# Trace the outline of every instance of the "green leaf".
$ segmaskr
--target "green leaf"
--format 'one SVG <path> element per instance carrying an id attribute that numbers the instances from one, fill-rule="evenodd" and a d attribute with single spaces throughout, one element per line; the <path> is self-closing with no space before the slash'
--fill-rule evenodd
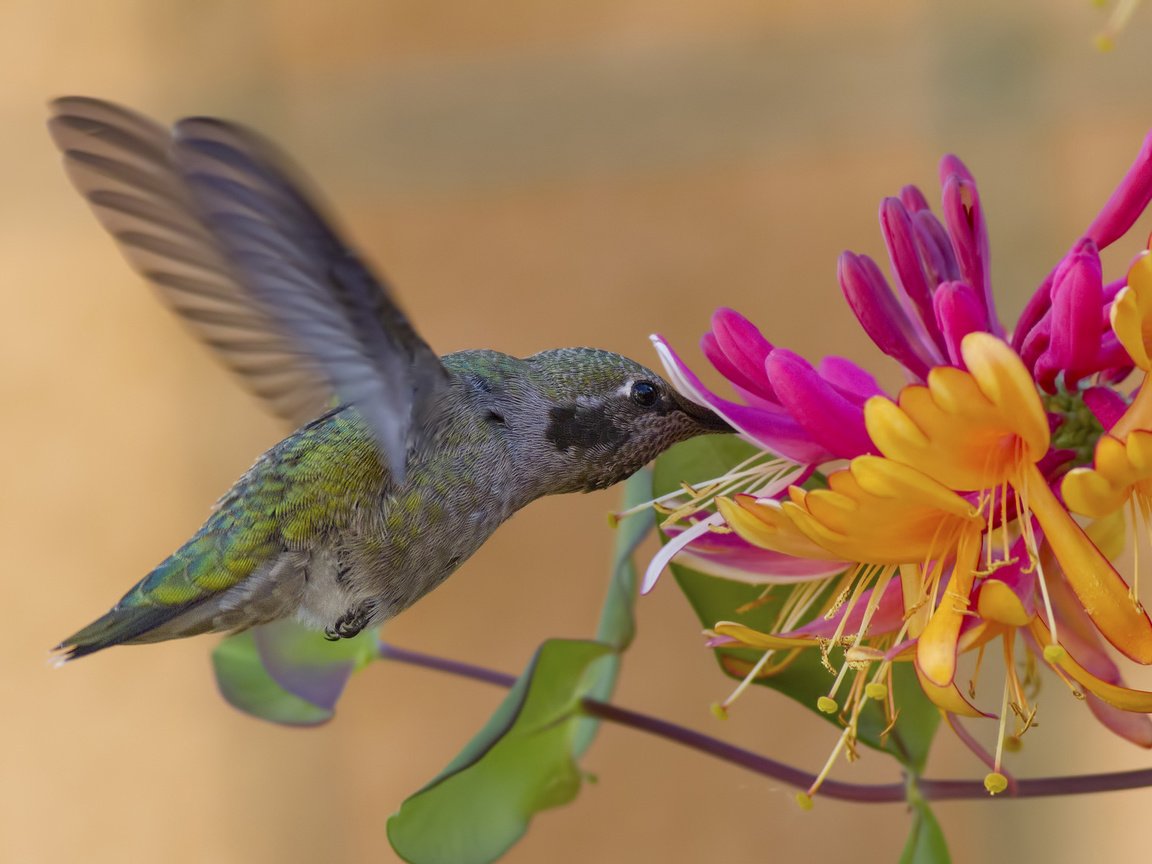
<path id="1" fill-rule="evenodd" d="M 662 495 L 680 488 L 682 483 L 697 484 L 716 478 L 757 452 L 757 448 L 734 435 L 705 435 L 678 444 L 667 451 L 657 459 L 654 466 L 653 485 L 655 495 Z"/>
<path id="2" fill-rule="evenodd" d="M 524 834 L 532 817 L 539 811 L 572 801 L 579 789 L 582 778 L 573 756 L 580 702 L 588 688 L 593 667 L 614 649 L 607 644 L 584 640 L 549 640 L 540 647 L 529 667 L 485 727 L 435 780 L 405 801 L 398 812 L 389 819 L 387 832 L 394 850 L 410 864 L 482 864 L 496 860 Z"/>
<path id="3" fill-rule="evenodd" d="M 893 694 L 899 709 L 895 725 L 883 736 L 887 723 L 881 704 L 870 701 L 862 711 L 859 724 L 859 741 L 891 754 L 917 774 L 921 772 L 940 719 L 939 713 L 924 694 L 909 663 L 896 663 L 893 668 Z M 670 571 L 704 627 L 709 628 L 722 620 L 732 620 L 765 632 L 772 632 L 780 609 L 793 587 L 786 585 L 774 586 L 767 602 L 759 602 L 765 587 L 714 577 L 673 563 Z M 718 476 L 753 453 L 754 448 L 733 436 L 703 436 L 677 446 L 656 461 L 653 486 L 657 496 L 678 488 L 681 482 L 697 483 Z M 791 665 L 772 677 L 757 679 L 755 683 L 779 691 L 809 708 L 824 720 L 839 726 L 838 718 L 817 711 L 816 701 L 829 690 L 834 678 L 822 664 L 818 650 L 805 650 Z M 762 655 L 750 650 L 717 649 L 715 653 L 724 673 L 734 678 L 740 679 Z"/>
<path id="4" fill-rule="evenodd" d="M 282 620 L 228 637 L 213 651 L 213 664 L 218 686 L 225 699 L 236 708 L 265 720 L 288 725 L 314 725 L 325 722 L 333 716 L 335 705 L 352 673 L 376 658 L 376 630 L 367 631 L 351 639 L 329 642 L 322 635 L 290 620 Z"/>
<path id="5" fill-rule="evenodd" d="M 907 842 L 898 864 L 951 864 L 951 859 L 942 829 L 925 801 L 913 793 L 909 797 L 913 812 L 913 823 Z"/>
<path id="6" fill-rule="evenodd" d="M 218 687 L 223 697 L 235 708 L 265 720 L 288 725 L 316 725 L 331 719 L 332 710 L 320 707 L 285 690 L 268 673 L 262 663 L 251 632 L 247 631 L 224 639 L 213 653 L 212 660 Z"/>

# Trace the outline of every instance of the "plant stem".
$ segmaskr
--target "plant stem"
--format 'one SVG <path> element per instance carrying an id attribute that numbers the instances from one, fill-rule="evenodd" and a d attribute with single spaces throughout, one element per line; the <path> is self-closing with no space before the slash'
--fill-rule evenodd
<path id="1" fill-rule="evenodd" d="M 816 778 L 813 774 L 668 721 L 597 700 L 583 699 L 581 705 L 585 714 L 652 734 L 798 788 L 807 789 Z M 1072 776 L 1058 776 L 1016 780 L 1015 790 L 1001 797 L 1020 798 L 1082 794 L 1152 787 L 1152 768 L 1129 771 Z M 508 688 L 516 682 L 516 677 L 492 669 L 380 643 L 379 656 L 384 659 L 439 671 Z M 819 790 L 822 797 L 868 803 L 905 802 L 906 784 L 855 784 L 825 779 Z M 985 799 L 989 797 L 982 781 L 919 778 L 916 782 L 920 795 L 929 800 Z"/>

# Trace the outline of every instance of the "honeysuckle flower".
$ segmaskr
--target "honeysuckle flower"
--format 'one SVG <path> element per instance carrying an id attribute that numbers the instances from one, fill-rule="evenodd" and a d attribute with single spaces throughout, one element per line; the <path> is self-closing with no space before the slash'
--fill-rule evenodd
<path id="1" fill-rule="evenodd" d="M 659 335 L 652 338 L 673 382 L 691 398 L 711 406 L 764 453 L 763 474 L 750 481 L 746 465 L 710 484 L 706 495 L 669 496 L 665 529 L 673 539 L 647 573 L 646 591 L 667 561 L 680 552 L 719 575 L 790 587 L 771 629 L 761 633 L 734 620 L 715 623 L 708 644 L 763 651 L 723 709 L 757 677 L 773 674 L 800 650 L 816 648 L 834 681 L 816 707 L 838 716 L 845 728 L 832 757 L 852 746 L 861 705 L 869 698 L 883 700 L 890 717 L 898 706 L 889 678 L 893 662 L 913 662 L 921 688 L 964 736 L 954 716 L 999 717 L 1002 728 L 987 785 L 995 793 L 1007 782 L 1000 772 L 1003 744 L 1030 729 L 1037 709 L 1028 696 L 1037 658 L 1082 695 L 1103 724 L 1144 747 L 1152 744 L 1152 694 L 1126 687 L 1111 650 L 1138 664 L 1152 664 L 1152 622 L 1139 601 L 1136 576 L 1114 565 L 1125 547 L 1125 512 L 1148 548 L 1152 532 L 1152 301 L 1152 253 L 1142 253 L 1125 277 L 1107 281 L 1099 252 L 1124 236 L 1152 199 L 1152 134 L 1120 184 L 1085 232 L 1042 281 L 1013 328 L 1003 326 L 994 304 L 985 213 L 971 172 L 951 155 L 941 161 L 942 217 L 934 216 L 921 192 L 911 186 L 881 203 L 880 218 L 892 282 L 871 257 L 843 252 L 836 271 L 845 298 L 874 345 L 902 366 L 910 382 L 897 393 L 885 393 L 870 374 L 848 359 L 829 357 L 815 363 L 771 342 L 749 321 L 731 309 L 717 310 L 701 350 L 735 390 L 735 400 L 710 391 Z M 987 646 L 1000 643 L 1007 668 L 999 707 L 981 705 L 973 684 Z M 962 656 L 978 648 L 973 680 L 963 687 Z M 1122 385 L 1134 368 L 1145 378 L 1134 392 Z M 1016 659 L 1021 644 L 1027 660 L 1022 678 Z"/>

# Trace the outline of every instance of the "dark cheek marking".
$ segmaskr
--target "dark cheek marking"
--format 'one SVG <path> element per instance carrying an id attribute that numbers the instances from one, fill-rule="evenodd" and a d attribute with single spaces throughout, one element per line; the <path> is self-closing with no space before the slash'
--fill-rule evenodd
<path id="1" fill-rule="evenodd" d="M 549 423 L 545 431 L 545 437 L 558 451 L 565 452 L 571 448 L 588 449 L 599 446 L 611 447 L 619 445 L 629 437 L 628 431 L 617 426 L 602 408 L 584 408 L 577 406 L 557 406 L 549 410 Z"/>

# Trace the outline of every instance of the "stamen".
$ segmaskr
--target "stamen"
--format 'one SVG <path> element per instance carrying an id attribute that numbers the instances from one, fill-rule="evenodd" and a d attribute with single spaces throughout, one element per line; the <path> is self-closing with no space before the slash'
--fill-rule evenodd
<path id="1" fill-rule="evenodd" d="M 1102 52 L 1111 51 L 1115 46 L 1115 38 L 1127 25 L 1139 4 L 1141 0 L 1119 0 L 1104 28 L 1094 38 L 1095 47 Z"/>
<path id="2" fill-rule="evenodd" d="M 817 707 L 824 713 L 835 713 L 837 706 L 834 698 L 848 670 L 863 664 L 866 668 L 868 661 L 853 662 L 848 656 L 848 651 L 859 646 L 864 637 L 894 570 L 893 566 L 878 568 L 874 565 L 861 564 L 857 569 L 860 574 L 837 628 L 829 641 L 829 651 L 833 645 L 842 645 L 846 648 L 844 661 L 828 694 L 818 700 Z M 864 611 L 859 630 L 849 644 L 843 634 L 852 610 L 869 583 L 875 580 L 875 586 Z"/>
<path id="3" fill-rule="evenodd" d="M 795 463 L 761 452 L 757 452 L 721 476 L 700 482 L 695 487 L 685 483 L 680 488 L 611 515 L 617 521 L 648 509 L 654 509 L 663 513 L 673 513 L 692 503 L 700 504 L 688 513 L 705 508 L 718 495 L 729 493 L 763 477 L 768 477 L 770 482 L 787 473 L 796 471 L 797 467 Z M 668 502 L 675 501 L 687 493 L 690 501 L 670 506 Z M 767 462 L 760 465 L 753 464 L 766 458 Z"/>
<path id="4" fill-rule="evenodd" d="M 1064 650 L 1059 643 L 1057 624 L 1055 617 L 1032 521 L 1031 510 L 1028 503 L 1028 485 L 1023 471 L 1014 486 L 1017 494 L 1017 509 L 1021 531 L 1030 558 L 1037 570 L 1037 580 L 1045 609 L 1051 641 L 1043 650 L 1047 661 L 1053 664 L 1064 656 Z"/>
<path id="5" fill-rule="evenodd" d="M 969 698 L 976 699 L 976 689 L 978 680 L 987 643 L 982 643 L 977 650 L 977 656 L 972 676 L 969 681 L 968 692 Z"/>
<path id="6" fill-rule="evenodd" d="M 753 682 L 760 673 L 771 656 L 775 653 L 774 649 L 766 650 L 757 662 L 734 690 L 719 706 L 726 716 L 728 708 L 738 699 Z"/>
<path id="7" fill-rule="evenodd" d="M 1013 698 L 1009 705 L 1013 713 L 1019 721 L 1012 737 L 1019 739 L 1033 726 L 1038 708 L 1030 705 L 1025 689 L 1016 671 L 1014 635 L 1005 635 L 1003 639 L 1006 674 L 1006 682 L 1010 685 Z M 1029 661 L 1032 655 L 1028 655 Z"/>
<path id="8" fill-rule="evenodd" d="M 736 607 L 735 612 L 739 615 L 746 614 L 770 602 L 772 598 L 772 588 L 775 586 L 769 585 L 754 599 Z"/>
<path id="9" fill-rule="evenodd" d="M 853 733 L 850 726 L 843 730 L 822 769 L 805 793 L 799 793 L 807 798 L 807 808 L 798 794 L 797 801 L 806 809 L 810 809 L 812 805 L 812 799 L 829 774 L 838 755 L 847 746 L 849 737 Z"/>
<path id="10" fill-rule="evenodd" d="M 994 760 L 994 771 L 985 778 L 985 786 L 992 795 L 996 794 L 1006 788 L 1007 782 L 1002 773 L 1001 769 L 1009 701 L 1009 683 L 1008 676 L 1006 676 L 1004 686 L 997 738 L 997 745 Z M 993 790 L 993 785 L 1000 786 Z M 999 785 L 1002 780 L 1004 785 Z"/>

